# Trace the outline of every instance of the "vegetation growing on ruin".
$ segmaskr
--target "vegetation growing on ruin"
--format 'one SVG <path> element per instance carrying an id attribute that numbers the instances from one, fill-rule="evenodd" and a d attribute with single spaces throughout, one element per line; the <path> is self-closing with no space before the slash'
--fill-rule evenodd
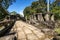
<path id="1" fill-rule="evenodd" d="M 47 11 L 47 4 L 46 0 L 37 0 L 39 1 L 32 2 L 32 4 L 24 9 L 24 16 L 29 16 L 30 14 L 39 13 L 46 13 Z M 57 0 L 52 3 L 50 3 L 50 12 L 54 14 L 55 15 L 55 19 L 60 19 L 60 5 L 59 0 Z"/>

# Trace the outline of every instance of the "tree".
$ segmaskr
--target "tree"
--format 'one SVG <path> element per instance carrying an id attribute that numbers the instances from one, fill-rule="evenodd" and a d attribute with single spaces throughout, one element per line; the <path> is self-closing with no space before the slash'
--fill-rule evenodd
<path id="1" fill-rule="evenodd" d="M 15 2 L 15 0 L 0 0 L 0 19 L 4 18 L 6 15 L 7 13 L 8 15 L 8 11 L 7 10 L 10 5 L 12 5 L 13 2 Z"/>
<path id="2" fill-rule="evenodd" d="M 59 4 L 60 1 L 58 0 L 57 0 L 51 4 L 51 8 L 50 12 L 54 13 L 55 15 L 55 19 L 60 19 L 60 2 Z"/>
<path id="3" fill-rule="evenodd" d="M 34 2 L 33 2 L 31 6 L 32 6 L 32 9 L 33 7 L 36 11 L 37 12 L 35 13 L 46 12 L 46 4 L 47 4 L 46 0 L 39 0 Z"/>
<path id="4" fill-rule="evenodd" d="M 5 8 L 7 9 L 10 5 L 12 5 L 13 2 L 15 2 L 15 0 L 0 0 L 0 5 L 1 5 Z"/>
<path id="5" fill-rule="evenodd" d="M 31 6 L 28 7 L 30 8 L 26 7 L 24 10 L 24 15 L 29 15 L 35 13 L 46 13 L 47 11 L 47 1 L 45 0 L 37 0 L 39 1 L 32 2 Z M 57 15 L 60 15 L 59 12 L 60 14 L 59 10 L 60 12 L 60 1 L 58 0 L 54 1 L 52 4 L 50 1 L 50 9 L 49 7 L 50 11 L 51 12 L 55 14 L 55 16 L 60 17 Z"/>
<path id="6" fill-rule="evenodd" d="M 39 0 L 37 1 L 32 2 L 32 4 L 24 9 L 24 16 L 29 16 L 30 14 L 39 13 L 43 12 L 41 13 L 46 12 L 46 0 Z"/>
<path id="7" fill-rule="evenodd" d="M 31 8 L 33 9 L 37 8 L 37 7 L 39 4 L 39 2 L 37 1 L 33 2 L 32 1 Z"/>
<path id="8" fill-rule="evenodd" d="M 12 15 L 16 15 L 18 13 L 14 11 L 13 11 L 9 14 Z"/>
<path id="9" fill-rule="evenodd" d="M 30 7 L 26 7 L 23 12 L 24 14 L 24 16 L 28 16 L 30 14 L 30 10 L 31 8 Z"/>

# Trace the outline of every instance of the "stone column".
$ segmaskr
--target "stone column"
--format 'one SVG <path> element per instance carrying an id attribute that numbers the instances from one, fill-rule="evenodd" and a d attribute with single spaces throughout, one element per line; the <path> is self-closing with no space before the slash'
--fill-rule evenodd
<path id="1" fill-rule="evenodd" d="M 31 14 L 29 17 L 29 25 L 31 22 Z"/>
<path id="2" fill-rule="evenodd" d="M 49 14 L 46 14 L 44 18 L 45 18 L 46 21 L 49 21 L 49 16 L 50 18 Z"/>
<path id="3" fill-rule="evenodd" d="M 40 21 L 44 21 L 42 14 L 43 13 L 39 14 L 38 15 L 38 20 Z"/>
<path id="4" fill-rule="evenodd" d="M 25 18 L 27 23 L 27 16 Z"/>
<path id="5" fill-rule="evenodd" d="M 32 23 L 33 17 L 33 15 L 30 15 L 30 19 L 29 17 L 30 23 Z"/>
<path id="6" fill-rule="evenodd" d="M 51 16 L 51 21 L 55 22 L 54 21 L 54 15 Z"/>
<path id="7" fill-rule="evenodd" d="M 36 17 L 34 13 L 33 17 L 34 15 L 34 20 L 36 20 Z"/>

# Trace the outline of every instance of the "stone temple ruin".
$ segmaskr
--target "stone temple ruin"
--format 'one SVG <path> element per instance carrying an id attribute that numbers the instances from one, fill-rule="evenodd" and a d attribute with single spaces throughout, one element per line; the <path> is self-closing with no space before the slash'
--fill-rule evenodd
<path id="1" fill-rule="evenodd" d="M 26 15 L 26 19 L 25 17 L 27 23 L 28 22 L 30 24 L 34 24 L 43 22 L 44 23 L 47 25 L 52 27 L 55 21 L 54 18 L 54 14 L 50 13 L 43 13 L 45 14 L 41 13 L 36 13 L 38 14 L 32 14 L 29 16 L 29 20 L 28 20 Z"/>
<path id="2" fill-rule="evenodd" d="M 39 22 L 46 21 L 50 21 L 54 22 L 54 14 L 51 13 L 47 14 L 49 13 L 41 14 L 43 13 L 39 13 L 35 14 L 31 14 L 29 17 L 29 22 L 34 22 L 32 21 Z M 28 20 L 26 16 L 26 18 L 26 23 Z"/>

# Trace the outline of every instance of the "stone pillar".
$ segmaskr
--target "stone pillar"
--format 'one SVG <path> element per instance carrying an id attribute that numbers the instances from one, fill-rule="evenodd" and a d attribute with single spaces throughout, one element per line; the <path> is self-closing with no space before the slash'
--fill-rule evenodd
<path id="1" fill-rule="evenodd" d="M 39 14 L 38 15 L 38 20 L 40 21 L 44 21 L 42 14 L 43 13 Z"/>
<path id="2" fill-rule="evenodd" d="M 32 19 L 36 20 L 36 16 L 34 15 L 33 14 L 34 18 Z"/>
<path id="3" fill-rule="evenodd" d="M 46 14 L 44 18 L 45 18 L 46 21 L 49 21 L 49 16 L 50 18 L 49 14 Z"/>
<path id="4" fill-rule="evenodd" d="M 31 14 L 29 17 L 29 25 L 31 22 Z"/>
<path id="5" fill-rule="evenodd" d="M 29 17 L 30 23 L 32 23 L 33 17 L 33 15 L 30 15 L 30 19 Z"/>
<path id="6" fill-rule="evenodd" d="M 27 16 L 25 18 L 27 23 Z"/>
<path id="7" fill-rule="evenodd" d="M 33 15 L 30 15 L 31 19 L 33 19 Z"/>
<path id="8" fill-rule="evenodd" d="M 51 16 L 51 21 L 55 22 L 54 21 L 54 15 Z"/>

